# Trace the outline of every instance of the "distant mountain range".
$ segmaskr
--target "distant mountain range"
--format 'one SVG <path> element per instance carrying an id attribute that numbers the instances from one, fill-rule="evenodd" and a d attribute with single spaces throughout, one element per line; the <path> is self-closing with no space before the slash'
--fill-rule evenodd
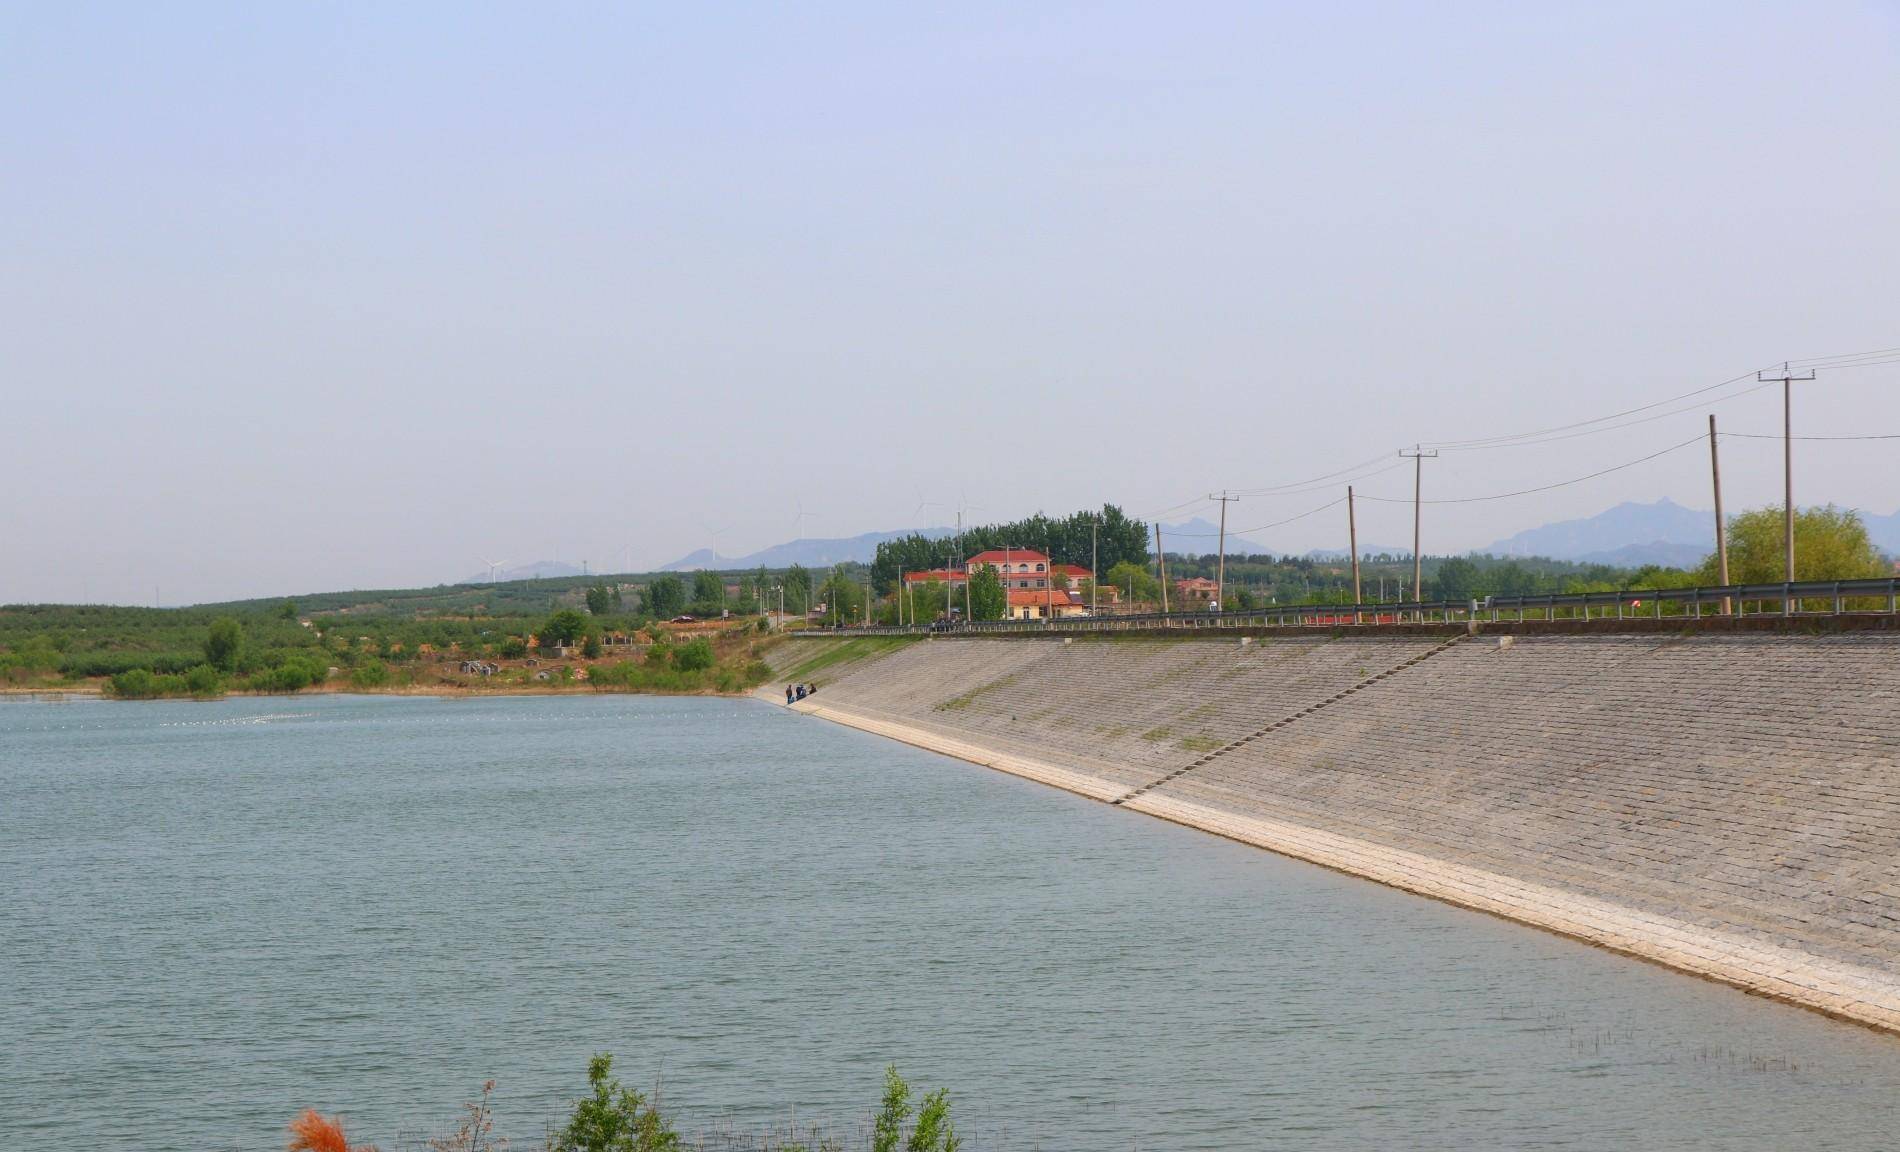
<path id="1" fill-rule="evenodd" d="M 1187 554 L 1213 554 L 1220 550 L 1220 524 L 1198 517 L 1187 522 L 1161 525 L 1163 548 L 1170 553 Z M 1266 554 L 1272 551 L 1264 545 L 1230 532 L 1226 538 L 1226 550 L 1229 555 L 1244 554 Z"/>
<path id="2" fill-rule="evenodd" d="M 1627 502 L 1590 517 L 1562 521 L 1528 529 L 1478 550 L 1501 556 L 1529 556 L 1631 567 L 1654 563 L 1680 567 L 1694 567 L 1712 548 L 1711 512 L 1684 507 L 1666 498 L 1651 503 Z M 797 539 L 741 556 L 726 556 L 701 548 L 664 566 L 661 571 L 731 570 L 761 566 L 776 569 L 798 564 L 812 569 L 850 562 L 870 563 L 880 542 L 918 534 L 940 539 L 954 534 L 949 527 L 871 532 L 844 538 Z M 1175 554 L 1213 554 L 1219 547 L 1219 524 L 1198 517 L 1185 522 L 1161 525 L 1164 547 Z M 1874 544 L 1890 554 L 1900 555 L 1900 513 L 1886 515 L 1862 514 Z M 502 570 L 501 580 L 583 575 L 579 568 L 553 560 Z M 1265 554 L 1274 551 L 1257 541 L 1230 532 L 1227 538 L 1228 554 Z M 1410 545 L 1372 544 L 1362 547 L 1366 554 L 1410 555 Z M 1317 549 L 1306 554 L 1311 559 L 1341 559 L 1344 549 Z M 485 573 L 466 582 L 485 582 L 489 576 Z"/>
<path id="3" fill-rule="evenodd" d="M 1713 512 L 1686 508 L 1666 498 L 1650 503 L 1624 502 L 1592 517 L 1563 521 L 1524 531 L 1494 543 L 1484 550 L 1498 556 L 1541 556 L 1556 559 L 1634 567 L 1650 563 L 1691 568 L 1713 551 Z M 1874 545 L 1889 554 L 1900 554 L 1900 511 L 1885 516 L 1865 512 L 1861 515 Z"/>
<path id="4" fill-rule="evenodd" d="M 796 564 L 811 568 L 854 562 L 868 564 L 874 560 L 877 545 L 882 542 L 918 534 L 933 538 L 941 538 L 954 534 L 950 528 L 927 528 L 864 533 L 854 537 L 842 538 L 798 539 L 738 557 L 722 556 L 710 549 L 699 549 L 663 567 L 662 571 L 709 569 L 730 570 L 763 566 L 776 569 Z"/>
<path id="5" fill-rule="evenodd" d="M 1624 502 L 1591 517 L 1562 521 L 1523 531 L 1494 543 L 1482 550 L 1498 556 L 1537 556 L 1588 563 L 1639 566 L 1652 563 L 1681 567 L 1694 566 L 1713 549 L 1713 512 L 1687 508 L 1666 498 L 1650 503 Z"/>

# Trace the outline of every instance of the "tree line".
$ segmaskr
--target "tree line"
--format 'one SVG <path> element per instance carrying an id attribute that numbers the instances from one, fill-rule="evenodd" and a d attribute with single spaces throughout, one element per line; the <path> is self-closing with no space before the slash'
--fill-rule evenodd
<path id="1" fill-rule="evenodd" d="M 1050 517 L 1040 513 L 1018 521 L 967 527 L 961 537 L 916 533 L 879 543 L 871 569 L 872 586 L 879 596 L 889 595 L 898 585 L 901 573 L 960 566 L 969 557 L 985 550 L 1012 548 L 1034 549 L 1048 554 L 1054 563 L 1071 564 L 1103 571 L 1123 562 L 1145 567 L 1151 560 L 1149 525 L 1129 517 L 1116 505 L 1104 504 L 1100 511 L 1081 510 L 1065 517 Z"/>

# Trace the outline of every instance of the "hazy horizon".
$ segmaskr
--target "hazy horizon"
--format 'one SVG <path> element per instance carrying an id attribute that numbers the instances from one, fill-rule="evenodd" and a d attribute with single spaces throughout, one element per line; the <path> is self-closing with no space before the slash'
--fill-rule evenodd
<path id="1" fill-rule="evenodd" d="M 1792 361 L 1899 347 L 1900 11 L 1891 3 L 1806 7 L 1282 7 L 747 11 L 595 8 L 10 6 L 0 18 L 0 134 L 11 160 L 0 198 L 12 491 L 0 516 L 0 602 L 173 603 L 455 581 L 500 557 L 645 571 L 703 547 L 738 556 L 791 539 L 1068 511 L 1112 501 L 1142 519 L 1215 518 L 1202 493 L 1241 489 L 1229 527 L 1285 553 L 1344 546 L 1343 509 L 1281 523 L 1344 494 L 1338 470 L 1375 458 L 1401 467 L 1357 472 L 1360 541 L 1410 542 L 1411 469 L 1396 448 L 1567 426 Z M 1423 550 L 1449 554 L 1634 499 L 1708 508 L 1707 412 L 1730 433 L 1779 434 L 1779 384 L 1711 404 L 1741 387 L 1634 414 L 1627 428 L 1518 446 L 1465 445 L 1424 464 L 1428 500 L 1535 489 L 1686 447 L 1585 482 L 1498 502 L 1428 506 Z M 1797 383 L 1796 436 L 1900 434 L 1899 357 Z M 1797 442 L 1797 501 L 1900 509 L 1891 440 Z M 1780 443 L 1739 437 L 1722 443 L 1725 504 L 1735 511 L 1780 501 Z"/>

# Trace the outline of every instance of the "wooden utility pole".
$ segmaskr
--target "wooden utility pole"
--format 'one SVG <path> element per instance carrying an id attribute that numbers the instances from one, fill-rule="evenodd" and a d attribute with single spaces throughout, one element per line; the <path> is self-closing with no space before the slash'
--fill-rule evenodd
<path id="1" fill-rule="evenodd" d="M 1726 587 L 1730 582 L 1725 523 L 1721 491 L 1719 464 L 1717 422 L 1712 412 L 1709 416 L 1709 437 L 1711 457 L 1715 526 L 1715 539 L 1720 584 Z M 1724 596 L 1722 606 L 1722 614 L 1729 615 L 1732 609 L 1731 598 Z"/>
<path id="2" fill-rule="evenodd" d="M 964 548 L 961 541 L 961 511 L 958 512 L 958 543 L 959 561 L 963 563 L 964 579 L 966 595 L 966 611 L 964 620 L 966 624 L 971 622 L 972 602 L 971 604 L 970 573 L 966 557 L 962 556 Z"/>
<path id="3" fill-rule="evenodd" d="M 1355 607 L 1355 623 L 1360 623 L 1361 619 L 1356 606 L 1361 603 L 1360 561 L 1356 543 L 1356 522 L 1353 487 L 1349 484 L 1347 497 L 1349 528 L 1349 544 L 1351 555 L 1351 570 L 1353 586 L 1353 600 Z"/>
<path id="4" fill-rule="evenodd" d="M 1414 599 L 1422 599 L 1422 555 L 1420 547 L 1422 472 L 1422 461 L 1426 458 L 1435 458 L 1439 453 L 1435 450 L 1424 450 L 1416 444 L 1413 450 L 1401 450 L 1399 455 L 1415 459 L 1414 540 L 1414 578 L 1412 584 Z"/>
<path id="5" fill-rule="evenodd" d="M 1758 379 L 1764 382 L 1779 381 L 1784 384 L 1784 474 L 1785 486 L 1784 509 L 1784 539 L 1785 581 L 1792 583 L 1795 579 L 1795 554 L 1794 533 L 1795 513 L 1792 486 L 1792 452 L 1791 385 L 1795 380 L 1815 380 L 1815 371 L 1811 369 L 1801 372 L 1792 371 L 1786 361 L 1778 374 L 1770 372 L 1758 372 Z M 1784 599 L 1784 614 L 1792 615 L 1795 609 L 1795 599 Z"/>
<path id="6" fill-rule="evenodd" d="M 1098 538 L 1100 518 L 1099 512 L 1091 525 L 1091 591 L 1090 612 L 1091 616 L 1095 616 L 1097 609 L 1097 583 L 1099 579 L 1099 543 Z"/>
<path id="7" fill-rule="evenodd" d="M 1168 598 L 1167 594 L 1168 586 L 1165 564 L 1165 555 L 1162 542 L 1161 527 L 1157 519 L 1155 527 L 1156 550 L 1159 568 L 1161 600 L 1161 606 L 1164 616 L 1168 611 Z M 1132 611 L 1132 602 L 1129 607 Z"/>
<path id="8" fill-rule="evenodd" d="M 1238 500 L 1238 497 L 1229 496 L 1224 489 L 1220 495 L 1209 494 L 1208 500 L 1218 500 L 1221 505 L 1220 519 L 1219 552 L 1217 575 L 1216 610 L 1224 610 L 1225 604 L 1224 579 L 1225 527 L 1227 504 Z"/>

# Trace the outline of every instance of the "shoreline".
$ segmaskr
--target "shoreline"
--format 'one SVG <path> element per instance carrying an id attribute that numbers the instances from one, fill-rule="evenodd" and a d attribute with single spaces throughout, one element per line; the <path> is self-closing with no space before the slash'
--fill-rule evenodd
<path id="1" fill-rule="evenodd" d="M 792 710 L 1275 853 L 1406 892 L 1497 917 L 1887 1034 L 1900 1036 L 1900 989 L 1887 974 L 1567 891 L 1300 824 L 1249 816 L 1160 795 L 1131 795 L 1127 786 L 1048 762 L 997 752 L 892 719 L 882 719 L 832 705 L 798 702 Z"/>
<path id="2" fill-rule="evenodd" d="M 310 687 L 293 692 L 234 691 L 210 697 L 179 695 L 124 700 L 111 696 L 96 684 L 32 687 L 8 685 L 0 687 L 0 697 L 46 697 L 81 696 L 117 703 L 142 703 L 165 702 L 208 703 L 247 698 L 291 699 L 302 696 L 337 695 L 412 697 L 433 697 L 449 699 L 592 695 L 599 696 L 636 696 L 697 697 L 731 699 L 756 698 L 755 691 L 722 692 L 715 690 L 683 692 L 591 687 L 586 682 L 550 687 L 515 686 L 508 690 L 486 690 L 437 685 L 363 688 L 349 685 Z"/>

